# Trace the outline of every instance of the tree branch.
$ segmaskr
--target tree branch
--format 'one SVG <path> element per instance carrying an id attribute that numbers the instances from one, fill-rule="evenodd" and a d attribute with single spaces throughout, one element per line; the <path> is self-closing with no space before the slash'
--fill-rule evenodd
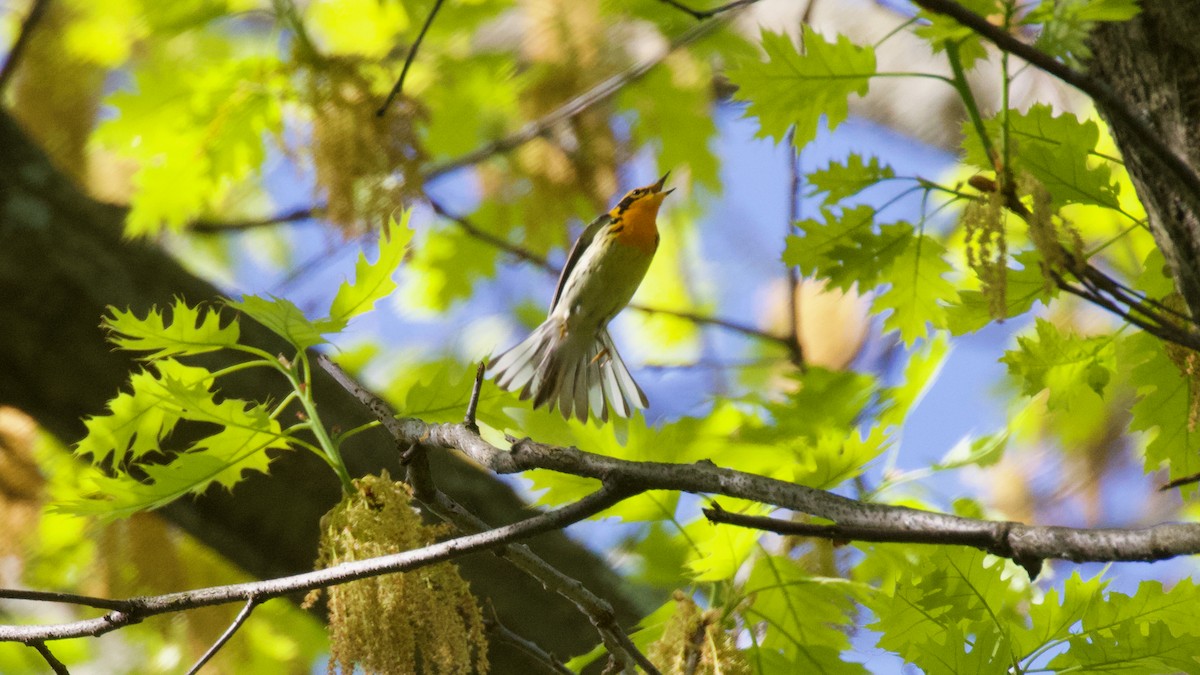
<path id="1" fill-rule="evenodd" d="M 130 611 L 135 607 L 129 601 L 107 599 L 98 597 L 56 592 L 19 589 L 0 589 L 0 599 L 63 603 L 119 611 Z"/>
<path id="2" fill-rule="evenodd" d="M 102 617 L 59 624 L 19 626 L 0 625 L 0 642 L 19 642 L 30 645 L 45 641 L 101 635 L 141 621 L 147 617 L 202 607 L 256 599 L 260 602 L 284 595 L 316 589 L 389 573 L 406 571 L 449 560 L 474 552 L 493 549 L 515 541 L 562 528 L 600 512 L 636 493 L 623 486 L 603 484 L 598 490 L 575 502 L 553 511 L 542 513 L 506 526 L 437 543 L 420 549 L 364 560 L 347 562 L 321 570 L 269 580 L 204 588 L 155 596 L 138 597 L 127 600 L 129 610 L 112 610 Z M 10 592 L 0 589 L 0 599 Z"/>
<path id="3" fill-rule="evenodd" d="M 535 643 L 526 639 L 505 626 L 497 619 L 488 617 L 484 619 L 485 627 L 492 638 L 509 644 L 528 656 L 543 666 L 546 672 L 562 675 L 574 675 L 572 671 L 568 669 L 553 655 L 548 653 Z"/>
<path id="4" fill-rule="evenodd" d="M 457 158 L 430 166 L 424 173 L 424 179 L 430 180 L 465 167 L 480 163 L 498 154 L 504 154 L 528 142 L 545 134 L 554 127 L 609 99 L 626 86 L 640 79 L 672 53 L 712 33 L 724 23 L 723 18 L 697 25 L 675 38 L 663 53 L 647 59 L 605 80 L 546 115 L 523 126 L 513 133 Z"/>
<path id="5" fill-rule="evenodd" d="M 318 218 L 324 214 L 325 205 L 314 205 L 316 206 L 300 207 L 277 215 L 254 219 L 223 221 L 201 219 L 191 222 L 187 227 L 188 232 L 203 234 L 221 234 L 272 226 L 287 223 Z"/>
<path id="6" fill-rule="evenodd" d="M 988 521 L 902 507 L 863 502 L 810 487 L 717 466 L 707 461 L 685 464 L 623 460 L 569 448 L 539 443 L 530 439 L 512 439 L 511 449 L 504 450 L 489 443 L 463 424 L 428 424 L 418 419 L 381 419 L 386 429 L 400 442 L 457 450 L 495 473 L 508 474 L 541 468 L 602 481 L 604 485 L 633 492 L 665 490 L 725 496 L 759 502 L 828 519 L 841 526 L 854 526 L 898 533 L 933 533 L 950 538 L 994 542 L 995 552 L 1018 562 L 1027 569 L 1036 569 L 1042 560 L 1059 559 L 1075 561 L 1150 561 L 1200 553 L 1200 524 L 1165 523 L 1138 530 L 1074 528 Z M 322 355 L 321 364 L 345 387 L 346 378 Z M 379 416 L 381 408 L 369 406 Z"/>
<path id="7" fill-rule="evenodd" d="M 495 247 L 541 269 L 549 274 L 557 276 L 560 272 L 559 268 L 551 263 L 544 257 L 495 235 L 488 233 L 468 218 L 449 211 L 437 200 L 426 194 L 426 199 L 435 213 L 452 221 L 471 237 Z M 749 326 L 717 317 L 711 317 L 683 311 L 649 307 L 632 302 L 629 308 L 646 313 L 671 316 L 700 324 L 719 326 L 752 337 L 779 344 L 791 350 L 790 338 L 780 336 Z"/>
<path id="8" fill-rule="evenodd" d="M 41 655 L 56 675 L 69 675 L 69 671 L 66 666 L 53 654 L 44 642 L 40 641 L 36 641 L 30 645 Z"/>
<path id="9" fill-rule="evenodd" d="M 660 2 L 688 14 L 700 22 L 711 18 L 717 15 L 728 11 L 753 4 L 759 0 L 735 0 L 708 10 L 697 10 L 690 7 L 677 0 L 660 0 Z"/>
<path id="10" fill-rule="evenodd" d="M 186 675 L 194 675 L 220 650 L 245 622 L 259 602 L 258 598 L 252 597 L 247 599 L 243 607 L 236 616 L 232 623 L 214 643 L 196 662 L 188 671 Z"/>
<path id="11" fill-rule="evenodd" d="M 384 102 L 376 112 L 376 117 L 383 117 L 392 102 L 401 92 L 409 70 L 418 50 L 442 5 L 444 0 L 436 0 L 412 45 L 407 55 L 396 83 L 389 93 Z"/>

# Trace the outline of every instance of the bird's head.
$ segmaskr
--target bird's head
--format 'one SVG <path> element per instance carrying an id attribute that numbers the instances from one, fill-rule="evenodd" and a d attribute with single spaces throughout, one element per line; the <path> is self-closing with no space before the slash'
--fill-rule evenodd
<path id="1" fill-rule="evenodd" d="M 636 188 L 628 192 L 613 209 L 611 213 L 614 217 L 624 214 L 628 214 L 635 217 L 655 217 L 664 198 L 675 189 L 662 190 L 669 175 L 669 171 L 655 183 L 647 186 Z"/>

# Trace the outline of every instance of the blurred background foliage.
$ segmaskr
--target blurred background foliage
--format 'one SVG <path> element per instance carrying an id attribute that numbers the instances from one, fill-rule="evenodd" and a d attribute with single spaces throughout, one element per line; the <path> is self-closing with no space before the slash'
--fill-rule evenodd
<path id="1" fill-rule="evenodd" d="M 415 236 L 393 302 L 334 339 L 335 353 L 404 414 L 432 421 L 460 421 L 475 364 L 539 322 L 565 252 L 583 226 L 625 190 L 670 170 L 673 193 L 660 220 L 664 243 L 632 309 L 617 320 L 618 339 L 653 401 L 647 416 L 603 427 L 564 421 L 487 386 L 478 408 L 485 435 L 497 443 L 508 433 L 628 459 L 714 463 L 866 499 L 1024 522 L 1125 525 L 1195 516 L 1130 466 L 1181 476 L 1200 471 L 1192 439 L 1198 410 L 1193 359 L 1053 288 L 1041 274 L 1049 235 L 1153 299 L 1174 292 L 1114 143 L 1085 100 L 936 19 L 910 32 L 913 9 L 888 3 L 768 2 L 702 22 L 652 0 L 462 0 L 443 7 L 411 68 L 402 97 L 376 115 L 433 1 L 53 0 L 25 53 L 5 103 L 60 167 L 99 199 L 130 206 L 126 236 L 153 239 L 232 294 L 269 291 L 308 309 L 326 303 L 359 250 L 401 209 L 414 208 Z M 834 672 L 879 672 L 934 652 L 965 658 L 962 631 L 1023 647 L 1032 664 L 1048 664 L 1066 633 L 1020 638 L 1041 610 L 1105 593 L 1103 584 L 1050 572 L 1040 587 L 978 554 L 899 545 L 834 545 L 708 525 L 692 496 L 654 492 L 623 502 L 582 531 L 659 610 L 636 637 L 644 646 L 661 637 L 679 588 L 719 614 L 759 672 L 794 672 L 800 663 Z M 103 526 L 46 507 L 74 496 L 73 459 L 15 410 L 0 415 L 4 490 L 3 583 L 118 597 L 236 581 L 240 573 L 151 514 Z M 237 611 L 223 606 L 155 620 L 98 640 L 77 640 L 57 649 L 60 659 L 113 672 L 175 672 L 209 646 Z M 214 668 L 228 672 L 308 672 L 326 648 L 318 622 L 287 603 L 267 603 L 220 654 Z M 1111 2 L 1099 17 L 1046 0 L 1014 20 L 1011 3 L 977 0 L 972 9 L 1007 20 L 1056 56 L 1079 59 L 1091 21 L 1127 18 L 1133 3 Z M 995 590 L 946 611 L 994 610 L 998 635 L 974 621 L 935 631 L 896 602 L 984 575 Z M 1003 146 L 1030 196 L 1046 190 L 1050 235 L 1011 215 L 967 179 L 997 173 L 985 139 Z M 540 505 L 562 504 L 595 488 L 589 480 L 533 471 L 519 480 Z M 67 620 L 71 610 L 5 604 L 6 619 Z M 31 649 L 4 647 L 0 671 L 21 672 L 40 667 Z M 622 86 L 565 117 L 560 107 L 615 76 Z M 9 4 L 0 23 L 10 45 L 32 3 Z M 956 39 L 970 77 L 956 82 L 940 49 Z M 1107 573 L 1130 592 L 1143 575 L 1118 565 Z M 764 515 L 763 505 L 721 500 L 722 508 Z M 1153 569 L 1168 579 L 1190 573 L 1191 562 Z M 973 87 L 975 111 L 948 84 Z M 519 144 L 501 140 L 536 126 Z M 808 278 L 791 284 L 787 264 Z"/>

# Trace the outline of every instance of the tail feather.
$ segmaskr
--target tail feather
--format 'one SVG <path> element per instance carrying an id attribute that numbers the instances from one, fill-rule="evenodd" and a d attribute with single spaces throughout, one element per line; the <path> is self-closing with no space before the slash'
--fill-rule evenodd
<path id="1" fill-rule="evenodd" d="M 568 420 L 573 414 L 581 421 L 587 421 L 589 413 L 607 422 L 609 407 L 620 417 L 628 417 L 636 407 L 646 407 L 648 403 L 645 395 L 633 379 L 605 329 L 601 329 L 595 340 L 584 341 L 565 333 L 557 322 L 547 321 L 532 332 L 525 340 L 494 359 L 489 366 L 499 387 L 518 392 L 522 399 L 533 398 L 534 408 L 546 405 L 552 409 L 557 408 Z"/>
<path id="2" fill-rule="evenodd" d="M 633 379 L 628 369 L 612 341 L 611 337 L 605 328 L 599 332 L 598 340 L 602 347 L 611 358 L 618 380 L 623 398 L 631 404 L 643 408 L 648 407 L 648 400 L 645 394 Z"/>

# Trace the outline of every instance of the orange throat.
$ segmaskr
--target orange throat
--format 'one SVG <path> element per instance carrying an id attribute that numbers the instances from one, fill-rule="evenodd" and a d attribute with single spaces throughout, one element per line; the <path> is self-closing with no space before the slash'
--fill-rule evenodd
<path id="1" fill-rule="evenodd" d="M 659 193 L 640 200 L 632 204 L 622 213 L 614 210 L 611 215 L 622 220 L 623 226 L 618 235 L 618 241 L 626 245 L 632 246 L 648 254 L 653 254 L 657 248 L 659 236 L 656 224 L 656 218 L 665 193 Z"/>

